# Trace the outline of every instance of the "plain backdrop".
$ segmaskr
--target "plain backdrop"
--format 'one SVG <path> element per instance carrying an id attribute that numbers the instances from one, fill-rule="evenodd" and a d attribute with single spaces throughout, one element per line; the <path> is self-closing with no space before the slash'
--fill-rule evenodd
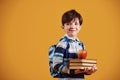
<path id="1" fill-rule="evenodd" d="M 87 76 L 85 76 L 86 80 L 120 80 L 120 63 L 119 65 L 120 59 L 120 5 L 120 1 L 118 0 L 0 0 L 0 80 L 58 80 L 53 78 L 52 78 L 49 71 L 49 66 L 48 51 L 49 47 L 53 44 L 56 44 L 61 37 L 65 34 L 63 30 L 61 28 L 61 17 L 64 12 L 71 9 L 75 9 L 79 12 L 80 12 L 83 17 L 83 23 L 82 28 L 78 36 L 79 37 L 81 41 L 83 41 L 86 47 L 88 54 L 87 58 L 93 59 L 97 59 L 97 61 L 98 71 L 95 73 L 91 75 Z"/>

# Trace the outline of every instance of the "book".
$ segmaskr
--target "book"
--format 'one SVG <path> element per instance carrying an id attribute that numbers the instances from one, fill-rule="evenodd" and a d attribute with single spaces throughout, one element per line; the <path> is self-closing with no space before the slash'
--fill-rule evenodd
<path id="1" fill-rule="evenodd" d="M 87 63 L 95 63 L 96 65 L 97 61 L 96 59 L 70 59 L 70 63 L 75 62 L 80 62 L 84 63 L 82 62 Z"/>
<path id="2" fill-rule="evenodd" d="M 90 66 L 69 66 L 70 71 L 71 70 L 74 69 L 81 69 L 81 70 L 85 68 L 86 67 L 89 69 L 93 68 Z"/>
<path id="3" fill-rule="evenodd" d="M 91 64 L 93 63 L 80 63 L 82 62 L 78 63 L 79 62 L 75 63 L 71 63 L 68 65 L 73 66 L 90 66 L 97 65 L 95 63 Z"/>
<path id="4" fill-rule="evenodd" d="M 70 59 L 69 64 L 69 69 L 84 69 L 86 67 L 90 69 L 93 67 L 91 66 L 96 66 L 97 62 L 96 59 Z"/>

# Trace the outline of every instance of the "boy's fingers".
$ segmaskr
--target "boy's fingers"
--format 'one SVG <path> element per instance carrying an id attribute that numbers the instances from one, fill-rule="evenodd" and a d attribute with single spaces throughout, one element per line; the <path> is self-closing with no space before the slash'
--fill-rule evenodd
<path id="1" fill-rule="evenodd" d="M 80 73 L 80 70 L 79 69 L 75 70 L 74 74 L 75 73 L 76 74 Z"/>
<path id="2" fill-rule="evenodd" d="M 92 65 L 94 66 L 89 68 L 88 66 L 88 70 L 86 72 L 87 74 L 91 74 L 97 71 L 97 69 L 96 65 Z"/>
<path id="3" fill-rule="evenodd" d="M 89 71 L 88 70 L 88 67 L 85 67 L 84 73 L 85 72 Z"/>
<path id="4" fill-rule="evenodd" d="M 77 69 L 75 70 L 75 74 L 84 73 L 85 72 L 85 68 L 80 68 L 82 69 Z"/>
<path id="5" fill-rule="evenodd" d="M 97 71 L 97 67 L 95 66 L 93 66 L 91 72 L 93 73 Z"/>
<path id="6" fill-rule="evenodd" d="M 97 71 L 97 67 L 95 66 L 91 67 L 81 67 L 80 69 L 76 69 L 75 72 L 75 74 L 84 73 L 88 72 L 89 73 L 95 73 L 93 72 Z"/>
<path id="7" fill-rule="evenodd" d="M 96 70 L 97 72 L 98 67 L 97 69 L 97 66 L 94 65 L 93 67 L 95 72 Z"/>
<path id="8" fill-rule="evenodd" d="M 95 70 L 98 70 L 97 66 L 96 68 L 95 66 Z"/>

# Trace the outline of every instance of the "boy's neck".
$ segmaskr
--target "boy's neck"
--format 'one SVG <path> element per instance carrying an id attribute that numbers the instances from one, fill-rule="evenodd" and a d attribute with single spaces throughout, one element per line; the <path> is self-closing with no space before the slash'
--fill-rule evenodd
<path id="1" fill-rule="evenodd" d="M 77 36 L 72 37 L 67 34 L 65 34 L 69 39 L 76 40 L 77 38 Z"/>

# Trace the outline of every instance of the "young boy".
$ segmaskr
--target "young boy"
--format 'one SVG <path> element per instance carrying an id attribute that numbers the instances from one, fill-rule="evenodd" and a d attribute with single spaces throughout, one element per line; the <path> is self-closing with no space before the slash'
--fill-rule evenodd
<path id="1" fill-rule="evenodd" d="M 69 70 L 68 67 L 69 59 L 72 58 L 78 58 L 78 56 L 77 55 L 80 50 L 82 50 L 82 49 L 84 45 L 78 38 L 79 37 L 77 37 L 80 30 L 81 30 L 81 26 L 83 21 L 82 16 L 75 10 L 70 10 L 66 12 L 65 12 L 62 17 L 62 28 L 65 32 L 66 33 L 60 40 L 56 46 L 55 54 L 53 58 L 53 63 L 54 69 L 55 69 L 60 73 L 59 78 L 59 80 L 84 80 L 84 74 L 90 74 L 94 73 L 97 69 L 97 68 L 98 67 L 94 66 L 90 69 L 87 68 L 87 67 L 82 70 L 77 69 L 75 70 Z"/>

